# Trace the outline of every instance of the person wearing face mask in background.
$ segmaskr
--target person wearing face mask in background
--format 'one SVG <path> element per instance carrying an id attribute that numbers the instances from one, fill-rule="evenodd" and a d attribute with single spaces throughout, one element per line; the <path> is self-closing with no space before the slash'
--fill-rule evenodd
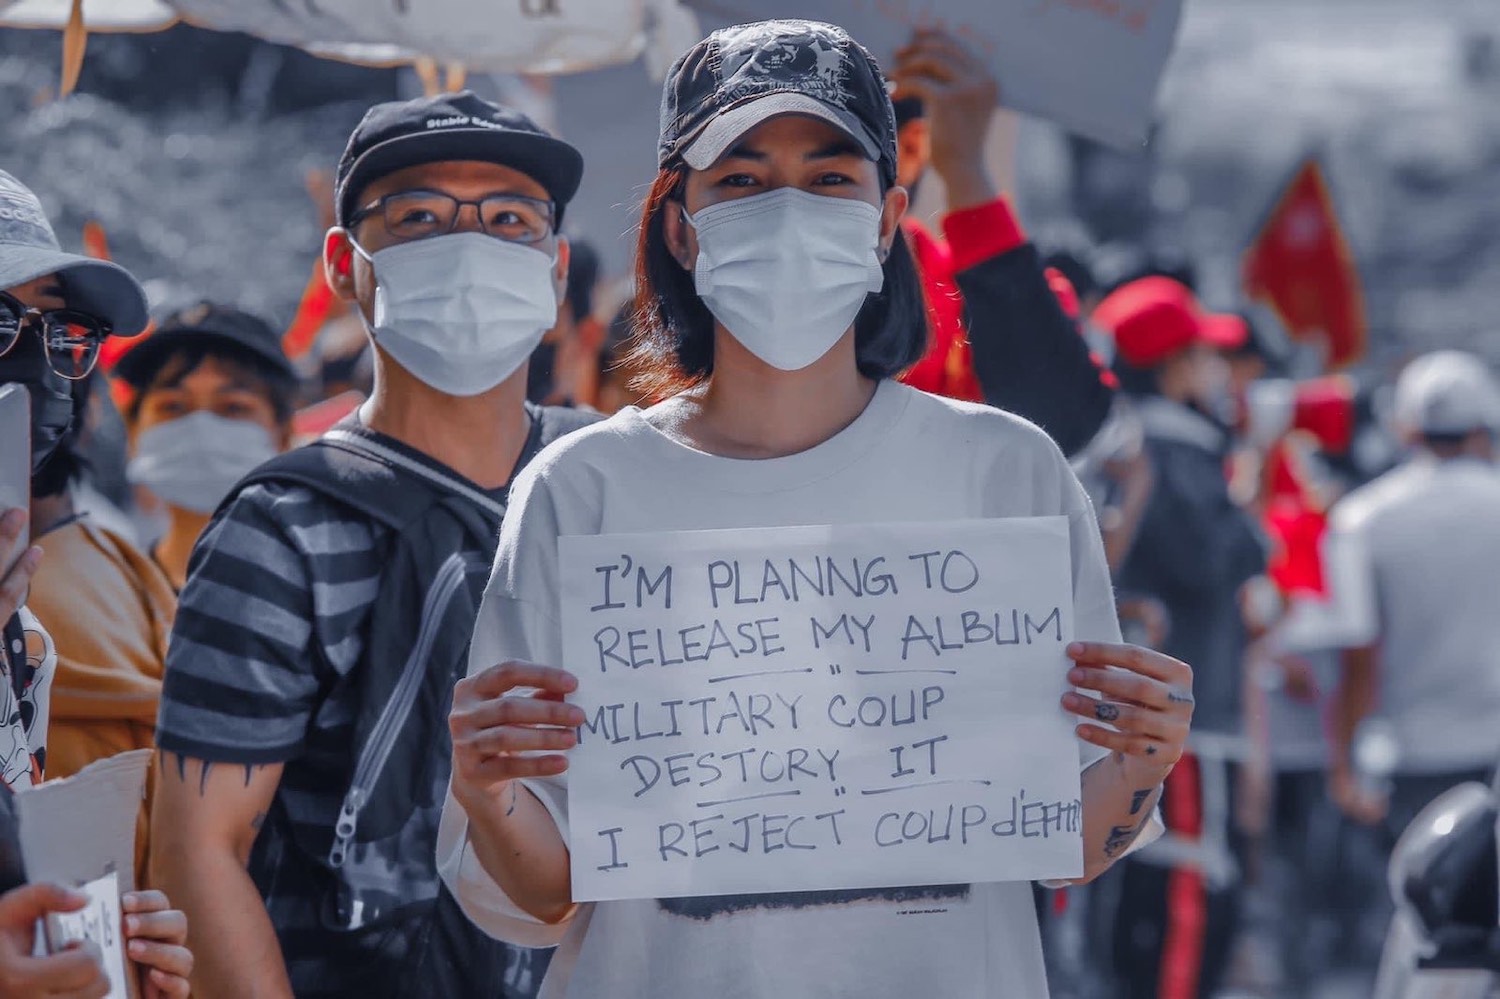
<path id="1" fill-rule="evenodd" d="M 1226 469 L 1232 434 L 1220 417 L 1231 397 L 1229 371 L 1221 353 L 1242 347 L 1249 331 L 1240 317 L 1207 313 L 1186 286 L 1172 278 L 1155 274 L 1129 282 L 1109 294 L 1093 312 L 1093 321 L 1114 337 L 1116 372 L 1142 426 L 1154 477 L 1138 529 L 1116 577 L 1121 591 L 1158 602 L 1167 615 L 1161 651 L 1194 664 L 1196 710 L 1188 754 L 1167 780 L 1162 800 L 1167 836 L 1126 861 L 1117 875 L 1123 884 L 1115 924 L 1115 964 L 1123 997 L 1154 999 L 1162 982 L 1175 982 L 1184 995 L 1213 996 L 1225 970 L 1238 921 L 1239 840 L 1228 806 L 1246 750 L 1242 719 L 1243 657 L 1248 640 L 1241 607 L 1246 585 L 1264 573 L 1268 550 L 1254 519 L 1231 499 Z"/>
<path id="2" fill-rule="evenodd" d="M 980 59 L 946 31 L 924 27 L 897 53 L 889 74 L 895 85 L 899 184 L 914 192 L 930 169 L 941 179 L 948 199 L 939 237 L 909 213 L 901 223 L 926 289 L 931 340 L 923 356 L 901 378 L 913 387 L 964 401 L 985 402 L 1033 421 L 1047 431 L 1070 457 L 1084 448 L 1103 427 L 1114 397 L 1114 378 L 1095 361 L 1056 291 L 1077 302 L 1063 274 L 1045 270 L 1036 246 L 1029 241 L 1015 211 L 985 164 L 985 147 L 998 102 L 998 85 Z"/>
<path id="3" fill-rule="evenodd" d="M 298 377 L 276 331 L 261 318 L 234 308 L 203 302 L 170 314 L 117 361 L 111 375 L 128 388 L 123 409 L 130 455 L 126 473 L 132 484 L 146 488 L 167 506 L 166 529 L 152 547 L 152 556 L 178 591 L 185 585 L 190 554 L 215 509 L 243 477 L 290 446 Z"/>
<path id="4" fill-rule="evenodd" d="M 599 356 L 604 346 L 606 329 L 593 315 L 596 286 L 599 282 L 600 262 L 597 252 L 585 241 L 571 239 L 566 295 L 563 300 L 557 325 L 547 333 L 529 359 L 528 400 L 539 405 L 594 406 L 597 397 Z"/>
<path id="5" fill-rule="evenodd" d="M 558 317 L 570 252 L 558 226 L 583 174 L 580 154 L 520 114 L 466 92 L 374 106 L 354 130 L 336 173 L 337 224 L 327 235 L 324 256 L 329 284 L 363 316 L 374 345 L 376 381 L 369 402 L 324 436 L 261 467 L 224 501 L 193 554 L 172 637 L 157 733 L 161 754 L 152 835 L 152 876 L 180 898 L 194 920 L 194 943 L 202 954 L 194 991 L 213 996 L 531 996 L 546 957 L 492 941 L 469 925 L 438 881 L 435 832 L 448 777 L 447 702 L 463 671 L 472 624 L 514 475 L 544 444 L 596 416 L 527 403 L 528 358 Z"/>
<path id="6" fill-rule="evenodd" d="M 85 950 L 34 959 L 30 954 L 37 921 L 51 911 L 76 911 L 85 901 L 72 892 L 44 884 L 25 885 L 16 853 L 17 831 L 10 795 L 56 774 L 56 733 L 52 727 L 59 657 L 73 655 L 77 627 L 135 629 L 114 639 L 121 651 L 139 638 L 138 622 L 151 611 L 122 541 L 118 558 L 101 565 L 99 578 L 87 580 L 56 543 L 78 519 L 68 488 L 81 467 L 76 449 L 78 425 L 87 395 L 79 390 L 95 367 L 102 344 L 112 333 L 134 334 L 148 323 L 145 292 L 130 274 L 114 264 L 63 252 L 36 196 L 8 173 L 0 173 L 0 385 L 22 384 L 31 397 L 32 485 L 30 537 L 53 549 L 44 562 L 40 545 L 30 547 L 0 582 L 0 866 L 0 993 L 18 998 L 101 993 L 109 986 L 102 966 Z M 192 955 L 184 948 L 184 917 L 159 893 L 126 891 L 121 904 L 139 920 L 129 954 L 141 966 L 147 999 L 187 996 Z M 9 551 L 25 519 L 24 510 L 0 511 L 0 550 Z M 67 600 L 51 599 L 58 586 L 67 589 Z"/>

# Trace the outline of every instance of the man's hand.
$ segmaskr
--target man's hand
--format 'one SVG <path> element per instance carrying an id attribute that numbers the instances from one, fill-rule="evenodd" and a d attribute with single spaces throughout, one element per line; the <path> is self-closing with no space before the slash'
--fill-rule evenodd
<path id="1" fill-rule="evenodd" d="M 187 999 L 190 993 L 189 979 L 193 965 L 192 953 L 187 947 L 187 917 L 183 912 L 173 909 L 166 895 L 158 890 L 127 892 L 121 897 L 129 959 L 145 969 L 143 994 L 148 999 Z"/>
<path id="2" fill-rule="evenodd" d="M 37 884 L 19 887 L 0 896 L 0 996 L 11 999 L 99 999 L 109 994 L 110 984 L 96 950 L 92 946 L 75 948 L 59 954 L 43 957 L 31 957 L 37 921 L 52 912 L 76 912 L 88 904 L 87 896 L 55 885 Z"/>
<path id="3" fill-rule="evenodd" d="M 567 758 L 560 754 L 577 744 L 575 729 L 586 721 L 582 710 L 562 700 L 578 687 L 576 677 L 561 669 L 509 661 L 458 682 L 449 721 L 453 750 L 452 784 L 455 797 L 462 803 L 509 794 L 513 805 L 518 787 L 511 782 L 518 778 L 555 776 L 567 770 Z"/>
<path id="4" fill-rule="evenodd" d="M 33 546 L 24 552 L 12 568 L 0 564 L 0 572 L 8 571 L 0 580 L 0 624 L 9 621 L 17 612 L 24 601 L 32 577 L 41 562 L 42 549 Z M 5 511 L 0 520 L 0 553 L 8 553 L 19 538 L 28 521 L 29 515 L 25 509 L 16 508 Z"/>
<path id="5" fill-rule="evenodd" d="M 950 211 L 992 202 L 999 193 L 985 166 L 985 143 L 999 98 L 999 85 L 979 58 L 947 32 L 933 29 L 918 29 L 909 44 L 898 50 L 890 77 L 896 83 L 896 96 L 921 98 L 930 130 L 931 164 L 947 186 Z"/>

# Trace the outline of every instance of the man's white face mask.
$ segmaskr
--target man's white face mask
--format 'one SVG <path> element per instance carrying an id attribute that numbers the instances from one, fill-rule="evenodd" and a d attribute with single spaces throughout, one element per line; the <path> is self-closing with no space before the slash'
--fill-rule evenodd
<path id="1" fill-rule="evenodd" d="M 412 375 L 439 392 L 459 397 L 479 395 L 496 387 L 522 367 L 547 330 L 556 324 L 558 305 L 553 273 L 557 260 L 538 249 L 474 232 L 463 232 L 394 245 L 365 255 L 372 265 L 377 286 L 370 328 L 376 343 Z"/>

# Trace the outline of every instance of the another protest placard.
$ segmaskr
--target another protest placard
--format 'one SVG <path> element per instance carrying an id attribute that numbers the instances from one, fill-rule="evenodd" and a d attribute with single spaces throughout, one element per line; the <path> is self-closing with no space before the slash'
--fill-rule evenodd
<path id="1" fill-rule="evenodd" d="M 581 680 L 575 699 L 588 718 L 570 758 L 569 795 L 573 894 L 577 901 L 883 887 L 1074 877 L 1082 872 L 1079 754 L 1072 722 L 1060 707 L 1074 622 L 1068 523 L 1052 518 L 569 537 L 561 539 L 564 659 Z"/>
<path id="2" fill-rule="evenodd" d="M 1181 14 L 1181 0 L 687 0 L 708 22 L 721 24 L 777 17 L 814 19 L 842 25 L 888 68 L 897 49 L 908 42 L 917 26 L 935 26 L 947 29 L 987 61 L 998 81 L 1005 106 L 1055 121 L 1069 130 L 1122 148 L 1138 145 L 1145 139 L 1152 119 L 1157 88 L 1174 43 Z"/>

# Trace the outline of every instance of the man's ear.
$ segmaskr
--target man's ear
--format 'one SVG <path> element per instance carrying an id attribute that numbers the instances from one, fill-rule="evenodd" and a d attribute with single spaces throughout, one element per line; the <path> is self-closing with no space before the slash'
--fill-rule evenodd
<path id="1" fill-rule="evenodd" d="M 898 185 L 892 187 L 887 193 L 884 200 L 880 228 L 880 257 L 883 262 L 888 256 L 894 240 L 901 237 L 899 225 L 909 205 L 909 194 L 905 188 Z"/>
<path id="2" fill-rule="evenodd" d="M 355 252 L 348 231 L 339 227 L 333 227 L 326 233 L 323 254 L 325 279 L 332 290 L 343 300 L 354 301 L 356 297 L 353 270 Z"/>
<path id="3" fill-rule="evenodd" d="M 691 230 L 691 225 L 684 219 L 684 207 L 682 203 L 668 198 L 663 204 L 662 215 L 664 241 L 669 252 L 685 270 L 692 271 L 696 265 L 697 253 L 696 236 Z"/>

